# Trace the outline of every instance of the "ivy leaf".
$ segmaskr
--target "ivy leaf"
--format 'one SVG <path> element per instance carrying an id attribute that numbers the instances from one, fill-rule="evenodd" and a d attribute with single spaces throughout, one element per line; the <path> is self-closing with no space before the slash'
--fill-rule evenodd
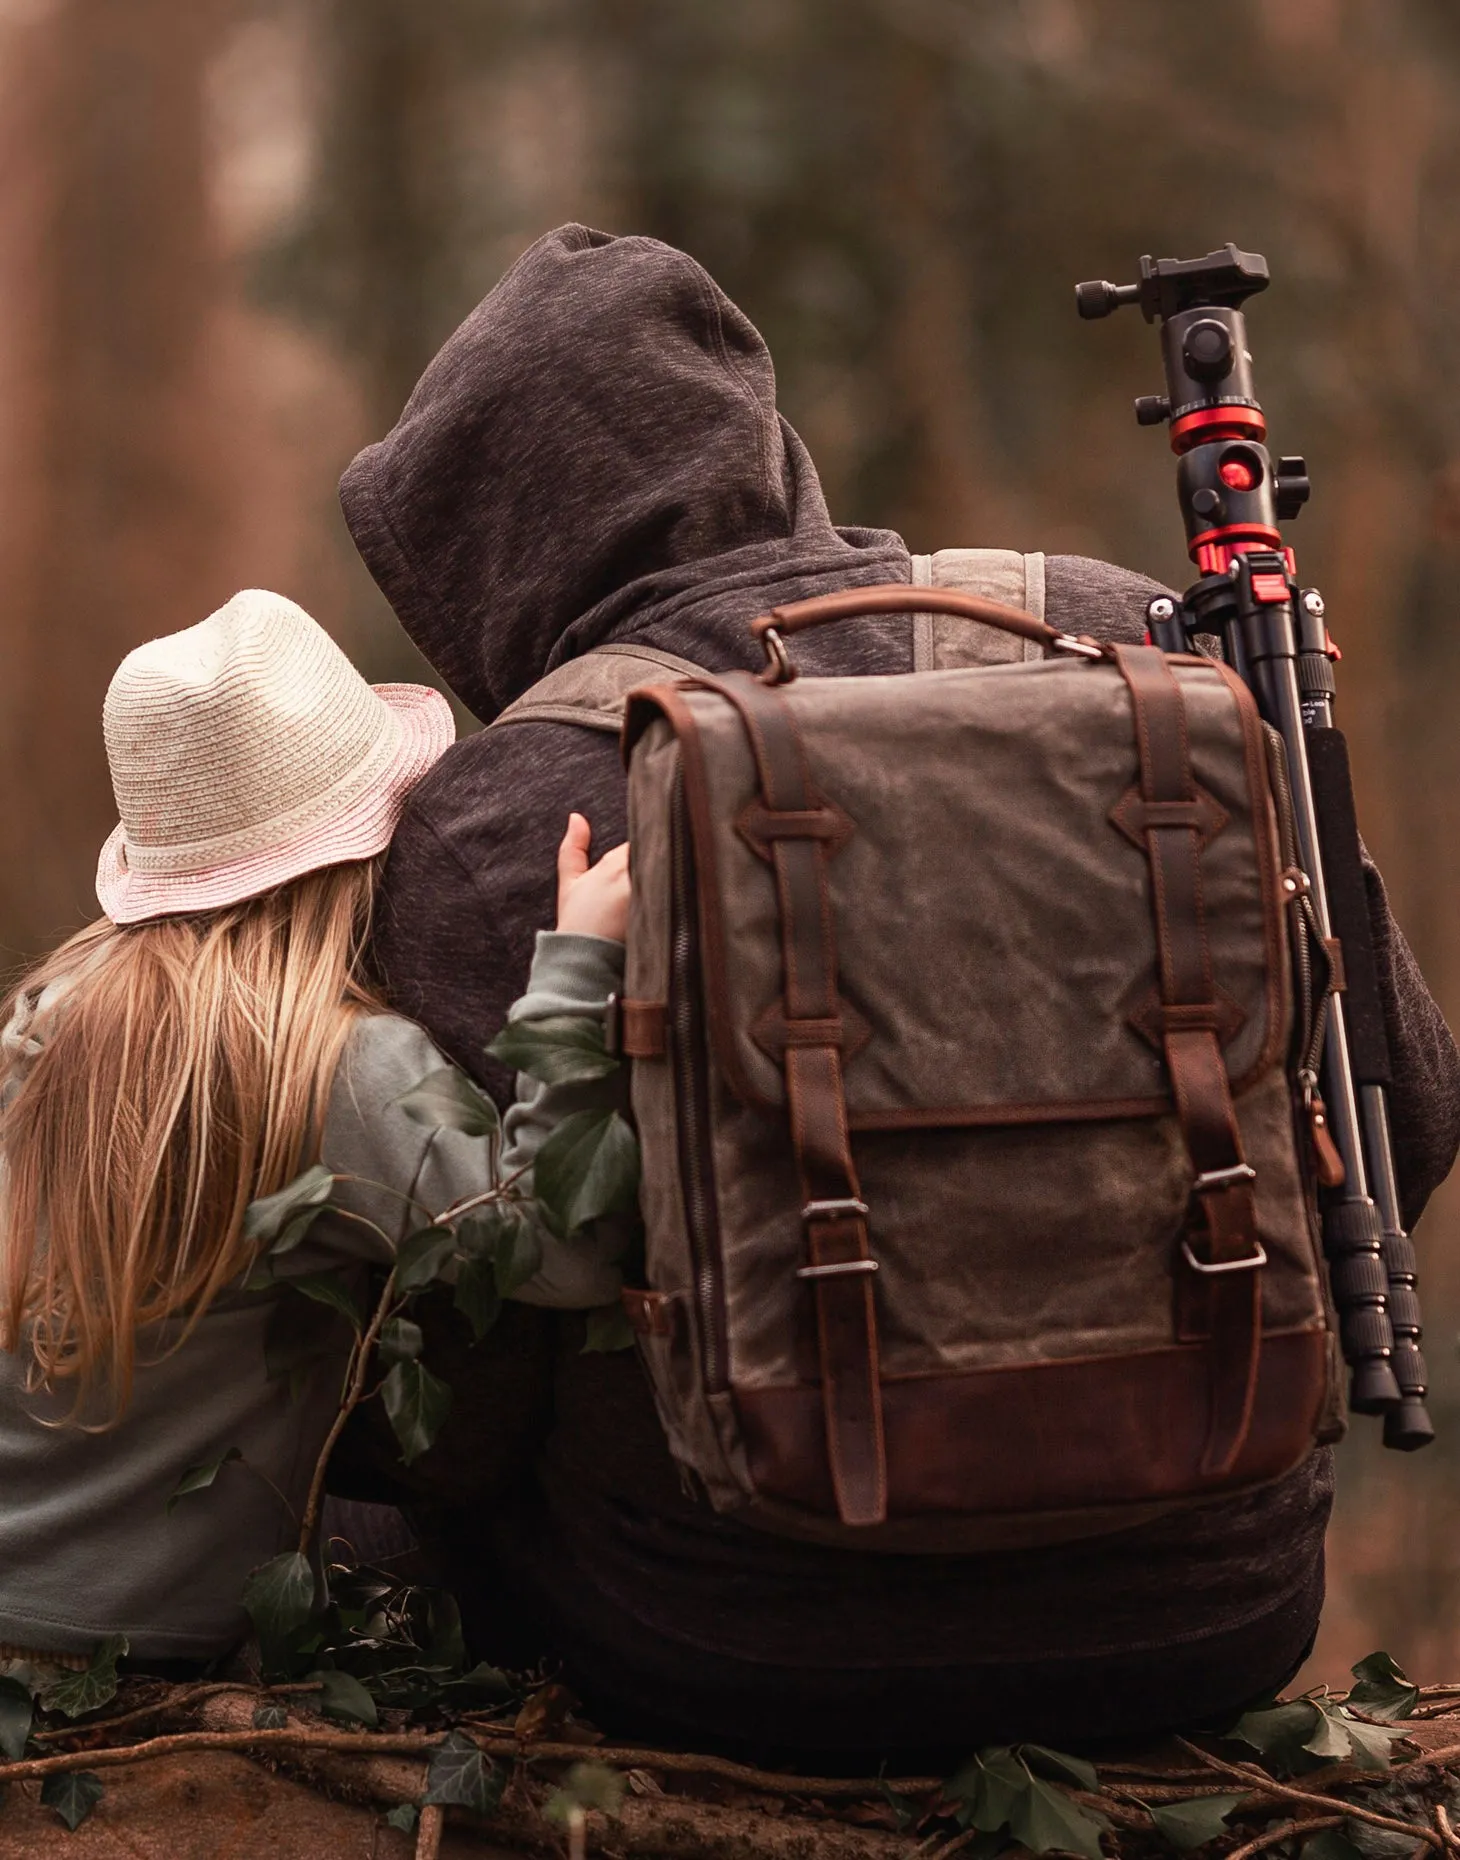
<path id="1" fill-rule="evenodd" d="M 1093 1765 L 1084 1760 L 1035 1744 L 1019 1745 L 1018 1755 L 1035 1771 L 1070 1783 L 1097 1794 L 1100 1787 L 1097 1773 Z"/>
<path id="2" fill-rule="evenodd" d="M 637 1341 L 635 1332 L 620 1304 L 613 1304 L 592 1309 L 586 1315 L 586 1334 L 582 1353 L 604 1352 L 609 1353 L 634 1347 Z"/>
<path id="3" fill-rule="evenodd" d="M 315 1577 L 308 1558 L 297 1550 L 277 1556 L 254 1571 L 243 1587 L 242 1602 L 253 1623 L 266 1653 L 283 1648 L 311 1617 L 315 1602 Z"/>
<path id="4" fill-rule="evenodd" d="M 405 1317 L 398 1316 L 388 1319 L 382 1327 L 377 1347 L 381 1361 L 387 1365 L 418 1358 L 423 1347 L 423 1335 L 420 1325 Z"/>
<path id="5" fill-rule="evenodd" d="M 421 1290 L 436 1280 L 445 1264 L 456 1253 L 458 1242 L 452 1229 L 432 1225 L 410 1234 L 401 1242 L 396 1255 L 395 1281 L 398 1291 L 407 1292 Z"/>
<path id="6" fill-rule="evenodd" d="M 1346 1703 L 1363 1711 L 1366 1715 L 1387 1721 L 1409 1718 L 1419 1701 L 1419 1690 L 1387 1652 L 1379 1651 L 1369 1655 L 1351 1668 L 1356 1683 L 1349 1693 Z"/>
<path id="7" fill-rule="evenodd" d="M 93 1651 L 87 1668 L 80 1672 L 68 1672 L 47 1684 L 41 1691 L 40 1701 L 45 1710 L 56 1712 L 73 1719 L 96 1710 L 108 1703 L 117 1693 L 117 1662 L 128 1652 L 128 1639 L 121 1635 L 113 1635 L 100 1642 Z"/>
<path id="8" fill-rule="evenodd" d="M 165 1505 L 165 1512 L 170 1515 L 180 1500 L 191 1493 L 210 1488 L 225 1465 L 242 1461 L 243 1455 L 238 1446 L 232 1446 L 214 1460 L 190 1469 L 184 1473 Z"/>
<path id="9" fill-rule="evenodd" d="M 1183 1851 L 1195 1849 L 1222 1835 L 1231 1833 L 1225 1818 L 1245 1798 L 1243 1794 L 1216 1794 L 1188 1801 L 1147 1807 L 1157 1831 L 1172 1845 Z"/>
<path id="10" fill-rule="evenodd" d="M 1393 1761 L 1392 1744 L 1402 1736 L 1401 1732 L 1363 1723 L 1343 1714 L 1334 1721 L 1340 1723 L 1350 1747 L 1345 1754 L 1357 1768 L 1376 1771 L 1388 1771 Z"/>
<path id="11" fill-rule="evenodd" d="M 1010 1820 L 1010 1832 L 1034 1854 L 1057 1852 L 1081 1855 L 1087 1860 L 1104 1860 L 1099 1837 L 1108 1823 L 1081 1807 L 1048 1782 L 1031 1776 L 1027 1788 L 1017 1802 Z"/>
<path id="12" fill-rule="evenodd" d="M 546 1802 L 543 1811 L 547 1818 L 560 1823 L 566 1823 L 573 1810 L 596 1810 L 611 1816 L 618 1813 L 622 1804 L 625 1786 L 623 1777 L 607 1765 L 591 1761 L 574 1764 Z"/>
<path id="13" fill-rule="evenodd" d="M 479 1342 L 497 1321 L 502 1303 L 493 1260 L 484 1254 L 466 1257 L 459 1266 L 453 1302 L 470 1323 L 475 1341 Z"/>
<path id="14" fill-rule="evenodd" d="M 516 1200 L 504 1200 L 487 1205 L 474 1214 L 464 1218 L 458 1229 L 458 1239 L 468 1252 L 490 1259 L 493 1263 L 498 1292 L 507 1298 L 530 1279 L 541 1266 L 542 1244 L 538 1226 L 529 1207 Z"/>
<path id="15" fill-rule="evenodd" d="M 1312 1734 L 1304 1743 L 1303 1749 L 1327 1763 L 1346 1761 L 1351 1751 L 1350 1728 L 1333 1713 L 1324 1710 L 1319 1706 L 1319 1722 Z"/>
<path id="16" fill-rule="evenodd" d="M 498 1805 L 506 1784 L 507 1772 L 490 1761 L 464 1733 L 454 1730 L 432 1751 L 422 1805 L 461 1806 L 482 1817 L 489 1817 Z"/>
<path id="17" fill-rule="evenodd" d="M 448 1066 L 432 1072 L 393 1102 L 415 1121 L 436 1128 L 448 1128 L 470 1137 L 494 1136 L 501 1126 L 496 1104 L 456 1067 Z"/>
<path id="18" fill-rule="evenodd" d="M 1008 1749 L 991 1747 L 979 1753 L 945 1785 L 945 1794 L 962 1805 L 957 1818 L 964 1828 L 974 1828 L 986 1833 L 996 1833 L 1008 1827 L 1018 1802 L 1030 1781 L 1029 1774 Z"/>
<path id="19" fill-rule="evenodd" d="M 363 1684 L 351 1674 L 337 1669 L 326 1669 L 312 1672 L 307 1678 L 321 1684 L 320 1707 L 324 1715 L 341 1721 L 358 1723 L 372 1729 L 379 1723 L 375 1702 Z"/>
<path id="20" fill-rule="evenodd" d="M 1318 1766 L 1322 1761 L 1307 1749 L 1308 1740 L 1321 1730 L 1323 1714 L 1313 1700 L 1302 1699 L 1249 1712 L 1241 1717 L 1233 1730 L 1225 1735 L 1228 1740 L 1244 1742 L 1263 1756 L 1279 1775 L 1288 1775 Z"/>
<path id="21" fill-rule="evenodd" d="M 357 1336 L 362 1332 L 364 1319 L 357 1298 L 343 1273 L 327 1272 L 292 1277 L 286 1281 L 289 1288 L 320 1304 L 339 1312 L 351 1325 Z"/>
<path id="22" fill-rule="evenodd" d="M 591 1081 L 604 1077 L 619 1069 L 620 1061 L 607 1051 L 603 1022 L 583 1014 L 510 1022 L 486 1048 L 488 1054 L 507 1066 L 549 1085 Z"/>
<path id="23" fill-rule="evenodd" d="M 283 1252 L 298 1244 L 311 1223 L 323 1210 L 333 1191 L 335 1176 L 323 1163 L 312 1166 L 284 1187 L 249 1204 L 243 1218 L 242 1233 L 243 1239 L 272 1244 L 271 1251 Z"/>
<path id="24" fill-rule="evenodd" d="M 636 1136 L 624 1118 L 616 1112 L 583 1111 L 566 1117 L 545 1141 L 534 1162 L 533 1177 L 535 1195 L 552 1223 L 565 1235 L 606 1213 L 631 1211 L 635 1207 L 639 1180 L 639 1148 Z"/>
<path id="25" fill-rule="evenodd" d="M 263 1730 L 286 1729 L 288 1722 L 287 1710 L 283 1705 L 275 1703 L 264 1703 L 254 1709 L 251 1722 L 254 1729 Z"/>
<path id="26" fill-rule="evenodd" d="M 34 1719 L 34 1705 L 28 1690 L 13 1678 L 0 1676 L 0 1754 L 8 1761 L 19 1761 L 23 1755 Z"/>
<path id="27" fill-rule="evenodd" d="M 408 1835 L 415 1832 L 419 1819 L 419 1811 L 413 1804 L 401 1804 L 387 1812 L 384 1818 L 387 1825 Z"/>
<path id="28" fill-rule="evenodd" d="M 53 1773 L 44 1779 L 40 1794 L 42 1804 L 55 1810 L 72 1833 L 87 1819 L 96 1805 L 104 1796 L 104 1787 L 95 1773 L 89 1770 L 65 1773 Z"/>
<path id="29" fill-rule="evenodd" d="M 446 1384 L 434 1376 L 417 1360 L 398 1361 L 391 1369 L 381 1388 L 381 1398 L 400 1447 L 403 1460 L 408 1465 L 428 1450 L 434 1441 L 451 1408 L 451 1392 Z"/>
<path id="30" fill-rule="evenodd" d="M 518 1695 L 518 1688 L 507 1673 L 501 1669 L 482 1662 L 455 1679 L 448 1681 L 443 1689 L 455 1697 L 464 1697 L 491 1704 L 502 1703 Z"/>

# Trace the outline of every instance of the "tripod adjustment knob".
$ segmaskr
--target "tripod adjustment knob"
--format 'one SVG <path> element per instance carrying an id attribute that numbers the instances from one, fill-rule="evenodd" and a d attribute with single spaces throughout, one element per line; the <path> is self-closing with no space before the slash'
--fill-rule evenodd
<path id="1" fill-rule="evenodd" d="M 1182 350 L 1183 365 L 1187 374 L 1195 381 L 1206 383 L 1217 381 L 1230 373 L 1233 361 L 1234 351 L 1231 333 L 1225 324 L 1213 318 L 1206 318 L 1191 324 L 1185 333 Z"/>
<path id="2" fill-rule="evenodd" d="M 1171 405 L 1169 398 L 1161 395 L 1143 395 L 1135 399 L 1134 406 L 1137 423 L 1142 426 L 1152 426 L 1160 424 L 1170 417 Z"/>
<path id="3" fill-rule="evenodd" d="M 1312 493 L 1304 457 L 1295 455 L 1280 457 L 1274 477 L 1277 517 L 1283 521 L 1295 518 Z"/>

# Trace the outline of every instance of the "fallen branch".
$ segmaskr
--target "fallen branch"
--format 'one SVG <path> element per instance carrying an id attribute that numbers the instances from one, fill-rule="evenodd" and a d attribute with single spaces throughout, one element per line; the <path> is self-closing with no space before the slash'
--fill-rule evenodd
<path id="1" fill-rule="evenodd" d="M 444 1811 L 440 1806 L 432 1804 L 421 1808 L 415 1850 L 415 1860 L 439 1860 L 444 1824 Z"/>
<path id="2" fill-rule="evenodd" d="M 524 1761 L 583 1761 L 585 1757 L 628 1770 L 634 1768 L 669 1773 L 713 1775 L 760 1793 L 848 1799 L 879 1798 L 887 1791 L 912 1797 L 932 1795 L 941 1791 L 944 1779 L 927 1777 L 850 1779 L 799 1776 L 761 1770 L 720 1757 L 607 1745 L 586 1746 L 546 1741 L 525 1743 L 509 1734 L 495 1733 L 468 1719 L 474 1739 L 487 1754 Z"/>
<path id="3" fill-rule="evenodd" d="M 231 1750 L 249 1754 L 309 1746 L 341 1753 L 395 1755 L 426 1754 L 440 1742 L 440 1734 L 385 1734 L 377 1732 L 337 1732 L 292 1727 L 273 1730 L 200 1731 L 171 1734 L 135 1744 L 95 1748 L 0 1764 L 0 1785 L 91 1768 L 120 1766 L 176 1754 L 207 1750 Z"/>
<path id="4" fill-rule="evenodd" d="M 318 1681 L 262 1687 L 247 1681 L 217 1681 L 180 1690 L 174 1686 L 149 1705 L 141 1706 L 118 1717 L 33 1732 L 32 1741 L 44 1744 L 91 1736 L 104 1732 L 110 1734 L 128 1725 L 184 1711 L 222 1694 L 243 1693 L 258 1697 L 276 1699 L 322 1692 L 324 1686 Z"/>
<path id="5" fill-rule="evenodd" d="M 1209 1766 L 1243 1783 L 1247 1789 L 1329 1813 L 1337 1806 L 1332 1796 L 1301 1790 L 1275 1780 L 1254 1765 L 1230 1763 L 1211 1754 L 1182 1738 L 1177 1738 L 1177 1742 L 1192 1755 L 1205 1760 Z M 1364 1821 L 1372 1825 L 1409 1836 L 1426 1847 L 1434 1848 L 1442 1845 L 1441 1838 L 1433 1829 L 1382 1815 L 1346 1800 L 1342 1805 L 1345 1817 Z"/>

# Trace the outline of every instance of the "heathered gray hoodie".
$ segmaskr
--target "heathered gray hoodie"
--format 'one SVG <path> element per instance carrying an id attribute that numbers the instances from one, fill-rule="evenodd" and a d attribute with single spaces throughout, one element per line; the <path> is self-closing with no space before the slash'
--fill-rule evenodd
<path id="1" fill-rule="evenodd" d="M 424 1462 L 415 1493 L 456 1573 L 483 1654 L 551 1650 L 600 1716 L 623 1727 L 826 1751 L 1145 1734 L 1222 1715 L 1288 1675 L 1316 1627 L 1331 1476 L 1327 1453 L 1258 1493 L 1215 1501 L 1115 1539 L 1013 1555 L 902 1558 L 809 1548 L 719 1518 L 680 1488 L 635 1358 L 580 1354 L 572 1323 L 544 1314 L 541 1334 L 459 1359 L 458 1404 L 481 1417 L 477 1440 L 459 1431 L 435 1477 Z M 552 666 L 606 639 L 646 641 L 715 669 L 757 663 L 746 625 L 772 603 L 910 576 L 910 555 L 896 534 L 833 527 L 809 455 L 776 411 L 772 362 L 755 329 L 695 262 L 662 244 L 566 227 L 538 241 L 464 323 L 426 371 L 395 429 L 346 472 L 341 498 L 355 542 L 408 632 L 466 703 L 487 721 Z M 590 816 L 599 851 L 625 836 L 625 785 L 612 740 L 562 724 L 532 723 L 470 737 L 450 751 L 411 797 L 387 864 L 377 951 L 394 1000 L 505 1100 L 511 1085 L 481 1054 L 527 974 L 533 931 L 551 921 L 553 851 L 570 808 Z M 1411 1219 L 1449 1168 L 1460 1132 L 1460 1070 L 1454 1046 L 1373 876 L 1372 905 L 1394 1050 L 1399 1168 Z M 1153 582 L 1090 560 L 1048 558 L 1046 617 L 1068 630 L 1138 640 Z M 808 675 L 911 670 L 911 622 L 893 617 L 852 623 L 798 640 L 797 659 Z M 490 1418 L 530 1382 L 542 1398 L 515 1404 L 513 1440 L 504 1443 Z"/>

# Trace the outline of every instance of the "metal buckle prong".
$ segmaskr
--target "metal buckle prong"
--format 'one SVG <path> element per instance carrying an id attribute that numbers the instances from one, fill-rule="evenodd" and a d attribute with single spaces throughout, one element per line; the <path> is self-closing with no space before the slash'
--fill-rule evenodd
<path id="1" fill-rule="evenodd" d="M 1255 1242 L 1256 1252 L 1250 1256 L 1235 1260 L 1203 1262 L 1194 1255 L 1189 1240 L 1182 1239 L 1182 1253 L 1192 1269 L 1201 1274 L 1211 1276 L 1234 1272 L 1255 1270 L 1267 1265 L 1267 1254 L 1260 1240 Z"/>
<path id="2" fill-rule="evenodd" d="M 805 1204 L 801 1212 L 803 1221 L 842 1218 L 853 1216 L 867 1217 L 870 1213 L 869 1205 L 854 1197 L 813 1200 Z"/>
<path id="3" fill-rule="evenodd" d="M 1191 1192 L 1198 1194 L 1255 1181 L 1258 1174 L 1253 1167 L 1244 1162 L 1225 1168 L 1206 1172 L 1196 1177 Z"/>
<path id="4" fill-rule="evenodd" d="M 818 1280 L 841 1276 L 876 1273 L 879 1269 L 879 1262 L 871 1258 L 856 1258 L 848 1261 L 806 1266 L 797 1269 L 795 1276 L 803 1280 Z"/>

